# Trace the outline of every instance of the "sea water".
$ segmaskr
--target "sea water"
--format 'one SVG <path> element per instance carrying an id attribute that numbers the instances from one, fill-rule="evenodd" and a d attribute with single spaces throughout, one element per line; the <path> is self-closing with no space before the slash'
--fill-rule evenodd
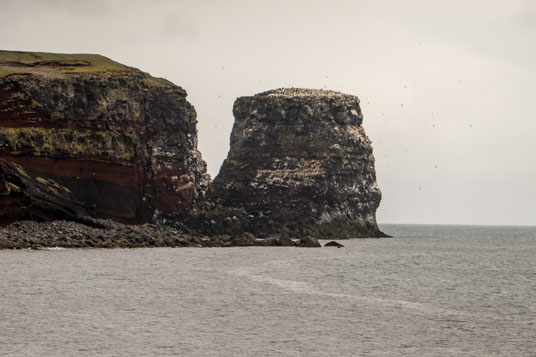
<path id="1" fill-rule="evenodd" d="M 0 251 L 0 355 L 5 356 L 326 356 L 536 356 L 536 227 L 498 227 L 381 225 L 384 231 L 396 237 L 391 239 L 358 239 L 342 241 L 344 248 L 304 248 L 270 247 L 228 248 L 76 249 L 40 251 Z"/>

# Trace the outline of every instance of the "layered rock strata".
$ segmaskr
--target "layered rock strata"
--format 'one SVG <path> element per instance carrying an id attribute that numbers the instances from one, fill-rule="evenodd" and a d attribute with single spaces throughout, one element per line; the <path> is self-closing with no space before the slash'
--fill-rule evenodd
<path id="1" fill-rule="evenodd" d="M 262 237 L 273 233 L 281 233 L 297 237 L 312 236 L 322 238 L 379 237 L 384 235 L 378 228 L 375 216 L 382 195 L 377 184 L 371 142 L 365 133 L 362 123 L 363 117 L 357 97 L 332 91 L 290 88 L 274 90 L 247 97 L 240 97 L 235 101 L 233 110 L 235 121 L 231 135 L 229 154 L 209 191 L 209 197 L 218 205 L 245 211 L 249 217 L 246 229 Z"/>
<path id="2" fill-rule="evenodd" d="M 197 149 L 196 112 L 186 98 L 187 94 L 183 89 L 163 79 L 154 78 L 143 72 L 120 64 L 98 55 L 73 55 L 0 51 L 0 225 L 23 219 L 45 220 L 64 219 L 79 219 L 87 216 L 113 219 L 125 223 L 151 222 L 158 214 L 171 214 L 189 209 L 207 188 L 210 179 L 206 173 L 206 165 Z"/>

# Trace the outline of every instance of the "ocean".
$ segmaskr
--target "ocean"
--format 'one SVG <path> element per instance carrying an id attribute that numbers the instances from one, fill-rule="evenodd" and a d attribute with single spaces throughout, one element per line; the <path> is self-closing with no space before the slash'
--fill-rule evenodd
<path id="1" fill-rule="evenodd" d="M 385 225 L 380 228 L 396 238 L 340 240 L 344 248 L 298 248 L 276 247 L 210 248 L 96 249 L 0 251 L 0 356 L 434 356 L 536 356 L 536 227 L 401 225 Z"/>

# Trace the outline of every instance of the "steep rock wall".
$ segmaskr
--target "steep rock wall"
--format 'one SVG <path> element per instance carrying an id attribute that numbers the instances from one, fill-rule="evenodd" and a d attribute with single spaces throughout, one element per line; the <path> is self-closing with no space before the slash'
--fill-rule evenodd
<path id="1" fill-rule="evenodd" d="M 0 224 L 7 224 L 15 220 L 28 218 L 42 220 L 89 216 L 112 219 L 127 223 L 140 223 L 153 221 L 155 215 L 180 212 L 191 208 L 196 198 L 203 195 L 210 181 L 205 164 L 197 148 L 196 111 L 186 99 L 187 94 L 183 89 L 163 79 L 154 78 L 143 72 L 120 64 L 98 55 L 74 55 L 0 51 L 0 204 L 4 208 L 0 212 Z"/>
<path id="2" fill-rule="evenodd" d="M 362 126 L 363 118 L 357 97 L 330 91 L 291 88 L 275 90 L 236 99 L 233 110 L 235 121 L 232 131 L 229 153 L 209 191 L 209 197 L 221 206 L 245 210 L 249 216 L 248 229 L 255 234 L 287 233 L 292 236 L 336 237 L 340 238 L 385 236 L 378 228 L 375 216 L 382 195 L 377 185 L 371 144 Z"/>

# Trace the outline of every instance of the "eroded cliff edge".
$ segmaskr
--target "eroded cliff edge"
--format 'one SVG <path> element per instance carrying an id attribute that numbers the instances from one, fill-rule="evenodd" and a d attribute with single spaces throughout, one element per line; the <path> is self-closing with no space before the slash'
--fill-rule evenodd
<path id="1" fill-rule="evenodd" d="M 154 78 L 136 69 L 125 66 L 99 55 L 77 55 L 0 51 L 0 208 L 0 223 L 4 225 L 14 221 L 28 219 L 41 221 L 61 219 L 75 220 L 84 217 L 106 218 L 126 223 L 152 222 L 157 215 L 181 212 L 192 207 L 196 198 L 203 195 L 210 181 L 205 164 L 197 148 L 196 111 L 186 99 L 187 94 L 183 89 L 163 79 Z"/>
<path id="2" fill-rule="evenodd" d="M 378 228 L 375 215 L 381 199 L 381 195 L 376 179 L 372 147 L 362 125 L 363 117 L 357 97 L 333 91 L 288 88 L 274 90 L 247 97 L 240 97 L 235 102 L 233 110 L 235 122 L 232 130 L 229 153 L 209 191 L 208 197 L 220 206 L 245 211 L 248 217 L 247 229 L 256 235 L 265 236 L 278 233 L 296 237 L 310 236 L 328 238 L 379 237 L 385 236 Z"/>

